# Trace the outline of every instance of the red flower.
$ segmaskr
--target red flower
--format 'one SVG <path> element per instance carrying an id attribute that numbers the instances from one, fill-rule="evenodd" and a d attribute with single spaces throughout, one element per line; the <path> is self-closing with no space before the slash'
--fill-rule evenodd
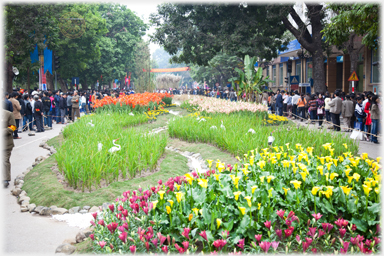
<path id="1" fill-rule="evenodd" d="M 260 244 L 260 241 L 262 237 L 262 235 L 260 234 L 256 235 L 255 234 L 255 238 Z"/>
<path id="2" fill-rule="evenodd" d="M 290 211 L 287 218 L 290 218 L 294 216 L 296 214 L 292 211 Z"/>
<path id="3" fill-rule="evenodd" d="M 118 206 L 118 211 L 123 211 L 124 209 L 125 208 L 121 205 Z"/>
<path id="4" fill-rule="evenodd" d="M 189 234 L 191 229 L 189 228 L 184 228 L 183 233 L 182 231 L 182 236 L 183 236 L 187 239 L 189 240 L 190 238 L 189 239 Z"/>
<path id="5" fill-rule="evenodd" d="M 112 235 L 118 226 L 118 223 L 114 222 L 113 222 L 108 225 L 107 226 L 107 227 L 111 233 Z"/>
<path id="6" fill-rule="evenodd" d="M 166 246 L 164 246 L 161 248 L 163 252 L 167 254 L 168 252 L 168 247 Z"/>
<path id="7" fill-rule="evenodd" d="M 148 253 L 149 250 L 149 242 L 145 242 L 145 246 Z"/>
<path id="8" fill-rule="evenodd" d="M 184 241 L 183 243 L 182 241 L 183 248 L 184 246 L 184 251 L 188 251 L 187 250 L 189 246 L 189 242 L 188 241 Z"/>
<path id="9" fill-rule="evenodd" d="M 162 180 L 159 180 L 158 183 L 160 185 L 162 185 Z"/>
<path id="10" fill-rule="evenodd" d="M 311 249 L 311 250 L 314 254 L 317 253 L 317 249 L 315 248 Z"/>
<path id="11" fill-rule="evenodd" d="M 355 231 L 357 228 L 355 224 L 353 224 L 351 229 L 353 230 L 351 231 Z"/>
<path id="12" fill-rule="evenodd" d="M 114 205 L 112 204 L 108 206 L 111 211 L 114 212 Z"/>
<path id="13" fill-rule="evenodd" d="M 285 230 L 284 231 L 286 239 L 287 238 L 291 236 L 293 231 L 292 229 L 287 229 Z"/>
<path id="14" fill-rule="evenodd" d="M 313 239 L 311 238 L 305 238 L 306 242 L 310 245 L 312 243 Z"/>
<path id="15" fill-rule="evenodd" d="M 348 221 L 347 220 L 343 220 L 342 224 L 345 228 L 348 224 Z"/>
<path id="16" fill-rule="evenodd" d="M 97 216 L 97 212 L 93 212 L 95 213 L 92 213 L 92 215 L 96 221 Z"/>
<path id="17" fill-rule="evenodd" d="M 127 235 L 129 235 L 125 232 L 123 232 L 118 236 L 120 240 L 124 243 L 126 243 L 127 239 Z"/>
<path id="18" fill-rule="evenodd" d="M 104 241 L 100 241 L 99 244 L 102 249 L 106 244 L 106 242 Z"/>
<path id="19" fill-rule="evenodd" d="M 282 239 L 282 230 L 280 229 L 275 231 L 277 236 L 278 236 L 281 241 Z"/>
<path id="20" fill-rule="evenodd" d="M 284 215 L 285 211 L 280 209 L 281 210 L 277 210 L 277 214 L 280 218 L 284 220 Z"/>
<path id="21" fill-rule="evenodd" d="M 346 232 L 346 229 L 342 228 L 339 229 L 339 230 L 341 238 L 343 238 Z"/>
<path id="22" fill-rule="evenodd" d="M 226 245 L 227 241 L 223 240 L 217 240 L 213 242 L 213 244 L 219 251 Z"/>
<path id="23" fill-rule="evenodd" d="M 207 235 L 206 236 L 206 231 L 202 231 L 198 234 L 202 237 L 208 242 Z"/>
<path id="24" fill-rule="evenodd" d="M 92 234 L 89 236 L 93 241 L 94 239 L 94 234 Z"/>
<path id="25" fill-rule="evenodd" d="M 303 242 L 302 245 L 303 249 L 303 253 L 306 252 L 306 251 L 308 248 L 310 244 L 307 242 Z"/>
<path id="26" fill-rule="evenodd" d="M 312 215 L 315 219 L 316 221 L 320 219 L 323 215 L 319 214 L 321 213 L 314 214 L 316 213 L 312 214 Z"/>
<path id="27" fill-rule="evenodd" d="M 310 226 L 309 231 L 309 235 L 313 237 L 314 237 L 316 233 L 316 229 L 318 229 L 316 227 L 312 227 L 312 229 Z"/>
<path id="28" fill-rule="evenodd" d="M 133 245 L 129 247 L 132 254 L 135 254 L 136 250 L 136 246 L 134 245 Z"/>
<path id="29" fill-rule="evenodd" d="M 237 245 L 239 247 L 243 250 L 244 250 L 245 240 L 245 238 L 241 239 L 240 239 Z"/>
<path id="30" fill-rule="evenodd" d="M 177 250 L 178 250 L 180 254 L 183 254 L 184 253 L 184 249 L 180 247 L 176 242 L 175 245 L 174 245 Z"/>
<path id="31" fill-rule="evenodd" d="M 99 226 L 100 225 L 105 226 L 104 220 L 102 219 L 98 221 Z"/>
<path id="32" fill-rule="evenodd" d="M 271 245 L 271 243 L 269 242 L 264 241 L 259 244 L 259 245 L 266 254 L 269 249 Z"/>
<path id="33" fill-rule="evenodd" d="M 368 239 L 366 239 L 365 244 L 366 246 L 370 247 L 372 242 L 372 240 Z"/>
<path id="34" fill-rule="evenodd" d="M 319 237 L 320 237 L 326 234 L 326 232 L 325 232 L 321 229 L 319 229 Z"/>
<path id="35" fill-rule="evenodd" d="M 265 222 L 264 223 L 265 227 L 268 229 L 270 229 L 271 225 L 271 221 L 267 221 Z"/>
<path id="36" fill-rule="evenodd" d="M 342 227 L 344 222 L 342 218 L 339 218 L 336 222 L 335 220 L 335 224 L 340 227 L 338 228 L 341 228 Z"/>
<path id="37" fill-rule="evenodd" d="M 351 237 L 350 240 L 353 245 L 358 245 L 359 241 L 359 238 L 358 237 L 354 237 L 356 238 Z"/>
<path id="38" fill-rule="evenodd" d="M 286 222 L 285 220 L 287 227 L 288 225 L 288 227 L 292 225 L 292 220 L 288 219 L 286 219 Z"/>
<path id="39" fill-rule="evenodd" d="M 375 245 L 378 245 L 380 242 L 381 241 L 380 238 L 376 237 L 373 238 L 375 242 Z"/>

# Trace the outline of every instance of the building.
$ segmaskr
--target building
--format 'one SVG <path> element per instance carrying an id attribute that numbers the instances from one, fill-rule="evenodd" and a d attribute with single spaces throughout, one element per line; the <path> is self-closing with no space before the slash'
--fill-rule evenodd
<path id="1" fill-rule="evenodd" d="M 289 85 L 284 82 L 288 76 L 287 71 L 287 65 L 288 59 L 292 59 L 292 71 L 291 76 L 298 76 L 299 83 L 307 83 L 312 84 L 313 68 L 312 58 L 309 53 L 302 49 L 301 45 L 297 40 L 293 40 L 287 45 L 288 49 L 279 53 L 278 57 L 272 60 L 269 65 L 263 67 L 263 73 L 264 77 L 268 76 L 275 83 L 269 83 L 268 88 L 274 91 L 278 89 L 283 90 L 289 90 Z M 359 81 L 355 83 L 355 92 L 371 91 L 377 93 L 380 87 L 380 72 L 379 63 L 380 65 L 379 51 L 375 52 L 361 45 L 361 37 L 357 37 L 354 45 L 357 49 L 361 48 L 358 55 L 358 61 L 356 71 Z M 349 94 L 349 84 L 348 80 L 352 73 L 350 70 L 351 64 L 349 54 L 345 54 L 333 47 L 330 56 L 324 60 L 325 67 L 326 85 L 329 92 L 333 92 L 337 89 L 340 89 Z M 315 93 L 312 86 L 299 87 L 299 85 L 291 85 L 291 90 L 299 90 L 299 92 L 306 92 Z"/>

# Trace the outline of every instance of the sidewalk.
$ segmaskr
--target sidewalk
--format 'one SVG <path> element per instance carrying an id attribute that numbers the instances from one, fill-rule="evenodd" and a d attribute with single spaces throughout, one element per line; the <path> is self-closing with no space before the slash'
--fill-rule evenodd
<path id="1" fill-rule="evenodd" d="M 28 212 L 24 213 L 20 212 L 20 207 L 15 196 L 11 195 L 10 191 L 14 188 L 14 181 L 15 177 L 25 171 L 34 161 L 37 156 L 47 156 L 48 151 L 38 146 L 41 142 L 57 136 L 64 125 L 58 124 L 53 124 L 53 129 L 42 133 L 38 133 L 34 136 L 28 136 L 28 132 L 19 133 L 20 139 L 14 141 L 15 145 L 11 155 L 11 183 L 7 189 L 1 188 L 3 196 L 2 209 L 2 213 L 3 219 L 1 223 L 3 233 L 2 246 L 3 251 L 7 254 L 54 254 L 57 247 L 65 240 L 70 238 L 74 238 L 80 229 L 74 227 L 70 227 L 64 222 L 60 222 L 50 219 L 50 217 L 34 216 Z"/>

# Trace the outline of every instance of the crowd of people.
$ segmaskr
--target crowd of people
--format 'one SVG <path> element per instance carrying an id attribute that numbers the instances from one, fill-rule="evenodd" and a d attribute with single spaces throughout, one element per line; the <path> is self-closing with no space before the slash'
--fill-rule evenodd
<path id="1" fill-rule="evenodd" d="M 381 110 L 382 106 L 380 102 L 380 93 L 376 95 L 370 91 L 357 94 L 353 93 L 347 94 L 337 89 L 333 94 L 326 92 L 325 94 L 319 93 L 316 94 L 304 93 L 299 94 L 298 91 L 288 92 L 278 90 L 276 93 L 272 92 L 268 93 L 267 103 L 270 111 L 281 116 L 286 116 L 295 119 L 299 119 L 302 121 L 308 119 L 308 123 L 313 123 L 318 122 L 319 130 L 323 125 L 323 120 L 330 122 L 334 125 L 329 127 L 337 131 L 341 131 L 340 116 L 343 120 L 343 132 L 350 132 L 357 129 L 365 132 L 362 139 L 378 144 L 378 136 L 380 129 Z M 265 98 L 265 93 L 259 97 Z"/>

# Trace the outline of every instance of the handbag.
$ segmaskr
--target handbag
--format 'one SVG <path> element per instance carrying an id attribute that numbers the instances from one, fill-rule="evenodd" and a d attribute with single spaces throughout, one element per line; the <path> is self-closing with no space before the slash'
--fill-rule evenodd
<path id="1" fill-rule="evenodd" d="M 319 115 L 323 115 L 324 114 L 324 110 L 322 108 L 318 108 L 317 111 L 318 116 Z"/>

